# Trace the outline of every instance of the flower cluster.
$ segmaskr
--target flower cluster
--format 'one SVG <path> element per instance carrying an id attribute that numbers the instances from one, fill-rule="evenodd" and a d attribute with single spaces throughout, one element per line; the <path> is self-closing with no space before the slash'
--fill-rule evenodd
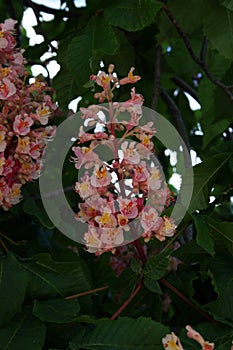
<path id="1" fill-rule="evenodd" d="M 192 339 L 199 343 L 201 347 L 201 350 L 213 350 L 215 346 L 215 344 L 205 340 L 204 339 L 200 333 L 195 330 L 189 325 L 187 325 L 186 328 L 187 332 L 187 336 L 191 339 Z M 184 350 L 179 338 L 172 332 L 171 334 L 167 334 L 162 340 L 162 343 L 164 347 L 164 349 L 169 350 Z M 230 350 L 233 350 L 233 344 L 231 348 Z"/>
<path id="2" fill-rule="evenodd" d="M 83 238 L 88 251 L 97 254 L 110 250 L 142 236 L 147 243 L 153 236 L 162 241 L 173 235 L 176 227 L 172 219 L 165 215 L 160 216 L 164 209 L 170 204 L 172 197 L 162 175 L 162 171 L 155 157 L 153 138 L 156 132 L 153 122 L 144 120 L 142 105 L 144 100 L 142 95 L 136 93 L 133 87 L 131 91 L 131 98 L 124 102 L 112 102 L 114 89 L 128 83 L 134 83 L 139 80 L 140 76 L 133 76 L 134 67 L 130 69 L 127 77 L 118 80 L 116 73 L 113 73 L 114 67 L 111 63 L 108 70 L 108 74 L 102 71 L 90 78 L 102 87 L 103 91 L 95 93 L 94 97 L 98 98 L 100 102 L 108 101 L 108 103 L 100 105 L 91 105 L 87 108 L 80 108 L 84 122 L 79 131 L 77 138 L 77 144 L 72 149 L 75 155 L 73 159 L 75 166 L 79 171 L 79 179 L 76 183 L 75 188 L 81 199 L 76 219 L 88 224 L 88 229 Z"/>
<path id="3" fill-rule="evenodd" d="M 14 27 L 17 22 L 11 19 L 7 19 L 4 23 L 0 24 L 0 205 L 3 209 L 7 210 L 13 205 L 18 203 L 22 197 L 21 192 L 22 185 L 29 181 L 37 179 L 39 174 L 41 156 L 47 141 L 55 133 L 55 128 L 51 126 L 46 126 L 49 118 L 58 107 L 53 103 L 49 94 L 50 89 L 45 82 L 37 81 L 31 84 L 27 83 L 27 73 L 23 56 L 23 50 L 17 49 L 14 34 Z"/>

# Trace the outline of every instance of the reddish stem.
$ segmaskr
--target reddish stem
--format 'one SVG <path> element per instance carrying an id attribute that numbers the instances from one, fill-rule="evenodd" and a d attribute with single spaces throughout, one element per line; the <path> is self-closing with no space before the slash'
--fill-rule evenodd
<path id="1" fill-rule="evenodd" d="M 97 292 L 105 290 L 109 288 L 109 286 L 105 286 L 103 287 L 102 287 L 90 290 L 83 292 L 73 295 L 65 297 L 66 300 L 69 300 L 74 299 L 79 297 L 84 296 L 95 293 L 97 293 Z"/>
<path id="2" fill-rule="evenodd" d="M 140 241 L 140 239 L 138 239 L 132 243 L 134 244 L 134 245 L 142 262 L 143 266 L 144 266 L 147 260 L 147 258 L 143 249 L 142 245 Z"/>
<path id="3" fill-rule="evenodd" d="M 143 285 L 143 281 L 141 280 L 135 289 L 129 297 L 120 307 L 110 318 L 110 320 L 115 320 L 122 312 L 128 305 L 131 301 L 136 295 L 139 292 Z"/>
<path id="4" fill-rule="evenodd" d="M 208 320 L 212 323 L 215 324 L 219 325 L 220 323 L 215 320 L 207 314 L 202 310 L 200 309 L 194 304 L 185 296 L 178 290 L 166 280 L 161 278 L 159 282 L 172 291 L 177 295 L 183 300 L 196 311 L 199 313 Z"/>

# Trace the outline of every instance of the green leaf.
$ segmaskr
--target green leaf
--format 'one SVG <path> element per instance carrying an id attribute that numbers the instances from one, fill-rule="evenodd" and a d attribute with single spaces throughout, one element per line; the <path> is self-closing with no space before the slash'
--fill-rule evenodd
<path id="1" fill-rule="evenodd" d="M 40 62 L 40 58 L 44 53 L 48 51 L 48 43 L 43 41 L 43 42 L 39 44 L 35 44 L 34 46 L 27 46 L 24 56 L 31 60 L 37 60 L 35 61 Z"/>
<path id="2" fill-rule="evenodd" d="M 231 61 L 233 54 L 233 12 L 229 10 L 229 9 L 225 7 L 220 5 L 218 0 L 205 0 L 205 10 L 208 15 L 209 16 L 205 16 L 204 27 L 204 32 L 210 41 L 212 45 L 212 47 L 216 49 L 220 54 L 224 56 Z"/>
<path id="3" fill-rule="evenodd" d="M 206 209 L 209 204 L 209 194 L 214 181 L 215 176 L 220 170 L 223 166 L 231 157 L 233 153 L 223 153 L 215 156 L 206 160 L 202 163 L 197 165 L 193 168 L 194 170 L 194 183 L 193 194 L 190 205 L 188 211 L 191 213 L 198 209 L 199 210 Z"/>
<path id="4" fill-rule="evenodd" d="M 158 294 L 161 295 L 163 294 L 159 284 L 158 281 L 156 281 L 148 277 L 147 276 L 144 280 L 144 284 L 146 288 L 153 292 Z"/>
<path id="5" fill-rule="evenodd" d="M 53 86 L 56 91 L 56 96 L 58 100 L 59 104 L 59 105 L 64 111 L 68 109 L 68 105 L 73 99 L 77 98 L 82 91 L 77 85 L 77 84 L 73 75 L 66 69 L 63 66 L 53 79 Z"/>
<path id="6" fill-rule="evenodd" d="M 221 119 L 219 120 L 213 124 L 208 124 L 204 126 L 203 148 L 204 149 L 208 146 L 211 141 L 217 136 L 223 133 L 227 128 L 230 124 L 230 121 L 226 119 Z"/>
<path id="7" fill-rule="evenodd" d="M 49 298 L 64 297 L 70 294 L 73 294 L 85 291 L 91 289 L 89 271 L 81 258 L 74 262 L 56 262 L 51 259 L 50 255 L 46 254 L 40 254 L 35 256 L 34 256 L 32 261 L 23 263 L 22 266 L 28 273 L 28 287 L 27 294 L 29 298 L 33 298 L 42 299 Z"/>
<path id="8" fill-rule="evenodd" d="M 92 72 L 93 68 L 98 68 L 98 65 L 102 59 L 103 54 L 107 54 L 112 55 L 117 51 L 118 45 L 117 39 L 114 31 L 112 27 L 108 25 L 105 21 L 98 16 L 94 15 L 88 23 L 83 34 L 80 34 L 74 37 L 68 47 L 67 54 L 67 66 L 71 74 L 75 79 L 78 84 L 82 86 L 86 83 L 89 77 Z M 95 57 L 96 62 L 93 62 L 93 57 Z"/>
<path id="9" fill-rule="evenodd" d="M 54 225 L 49 218 L 40 200 L 36 200 L 32 198 L 28 198 L 26 199 L 25 199 L 23 207 L 24 212 L 31 215 L 36 217 L 43 226 L 49 229 L 55 228 L 54 227 Z"/>
<path id="10" fill-rule="evenodd" d="M 1 350 L 24 350 L 28 349 L 38 350 L 42 350 L 44 342 L 45 334 L 45 327 L 42 322 L 31 316 L 20 314 L 15 316 L 13 320 L 5 327 L 0 329 L 0 346 Z"/>
<path id="11" fill-rule="evenodd" d="M 160 9 L 161 9 L 161 5 L 158 1 L 154 0 L 118 0 L 117 3 L 113 3 L 104 10 L 104 16 L 110 24 L 121 28 L 128 31 L 136 31 L 141 30 L 155 21 L 155 17 Z"/>
<path id="12" fill-rule="evenodd" d="M 233 259 L 231 256 L 226 254 L 224 257 L 218 256 L 203 262 L 202 265 L 203 267 L 208 269 L 212 272 L 213 276 L 213 283 L 215 287 L 218 294 L 217 300 L 210 303 L 206 305 L 211 312 L 216 315 L 221 317 L 224 319 L 233 320 L 233 300 L 232 296 L 233 284 L 233 277 L 232 273 Z"/>
<path id="13" fill-rule="evenodd" d="M 164 276 L 164 274 L 168 266 L 169 259 L 168 258 L 169 255 L 168 252 L 164 252 L 156 255 L 148 259 L 145 265 L 144 270 L 144 277 L 147 278 L 151 279 L 156 281 L 157 280 Z"/>
<path id="14" fill-rule="evenodd" d="M 119 42 L 119 46 L 114 55 L 104 55 L 103 58 L 104 62 L 106 62 L 106 65 L 112 63 L 115 65 L 117 73 L 120 75 L 126 76 L 131 66 L 134 66 L 134 62 L 135 58 L 134 49 L 132 45 L 127 38 L 125 34 L 121 31 L 117 29 L 115 29 L 115 33 L 118 41 Z"/>
<path id="15" fill-rule="evenodd" d="M 197 244 L 195 240 L 192 240 L 183 245 L 175 251 L 173 252 L 173 256 L 177 257 L 179 259 L 184 262 L 189 263 L 197 262 L 201 259 L 206 255 L 205 251 Z"/>
<path id="16" fill-rule="evenodd" d="M 228 9 L 232 11 L 233 11 L 233 0 L 224 0 L 222 4 L 224 6 Z"/>
<path id="17" fill-rule="evenodd" d="M 196 227 L 197 233 L 196 241 L 200 246 L 201 247 L 209 253 L 209 254 L 214 255 L 215 251 L 214 250 L 214 241 L 211 234 L 212 232 L 207 223 L 205 220 L 205 216 L 203 216 L 197 215 L 199 216 L 194 216 L 194 222 Z"/>
<path id="18" fill-rule="evenodd" d="M 10 320 L 16 313 L 21 311 L 22 304 L 24 300 L 27 286 L 27 275 L 19 264 L 14 256 L 9 254 L 1 260 L 0 265 L 0 322 L 0 326 L 10 321 Z"/>
<path id="19" fill-rule="evenodd" d="M 145 350 L 145 348 L 149 350 L 163 350 L 161 339 L 169 330 L 167 327 L 159 323 L 146 318 L 131 319 L 126 317 L 123 317 L 113 321 L 104 319 L 99 321 L 93 331 L 87 332 L 83 335 L 79 335 L 72 340 L 70 344 L 70 350 L 84 349 L 107 350 L 133 350 L 131 349 Z"/>
<path id="20" fill-rule="evenodd" d="M 209 217 L 207 217 L 207 223 L 214 233 L 217 233 L 223 238 L 232 244 L 233 244 L 233 222 L 228 222 L 224 221 L 222 222 L 218 222 Z"/>
<path id="21" fill-rule="evenodd" d="M 40 301 L 42 302 L 36 301 L 34 302 L 33 311 L 33 315 L 37 317 L 42 321 L 57 323 L 68 323 L 77 320 L 79 311 L 80 311 L 80 306 L 78 302 L 78 299 L 71 300 L 59 299 L 50 299 L 52 300 Z"/>

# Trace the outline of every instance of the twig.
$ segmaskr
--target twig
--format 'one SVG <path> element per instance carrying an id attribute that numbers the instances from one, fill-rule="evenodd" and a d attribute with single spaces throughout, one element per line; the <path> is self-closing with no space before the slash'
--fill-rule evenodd
<path id="1" fill-rule="evenodd" d="M 137 294 L 139 292 L 143 285 L 143 280 L 141 280 L 138 284 L 134 291 L 132 293 L 129 297 L 120 307 L 110 318 L 110 320 L 115 320 L 122 312 L 128 305 L 131 301 Z"/>
<path id="2" fill-rule="evenodd" d="M 57 15 L 65 17 L 73 18 L 77 18 L 77 13 L 72 11 L 66 11 L 64 10 L 51 8 L 46 6 L 42 4 L 34 3 L 33 1 L 29 0 L 24 0 L 24 4 L 29 7 L 33 8 L 33 7 L 37 9 L 38 12 L 44 12 L 50 14 Z"/>
<path id="3" fill-rule="evenodd" d="M 65 297 L 65 300 L 69 300 L 78 298 L 84 296 L 91 294 L 93 294 L 97 292 L 105 290 L 109 288 L 109 286 L 105 286 L 103 287 L 102 287 L 90 290 L 84 292 L 78 293 L 77 294 Z"/>
<path id="4" fill-rule="evenodd" d="M 207 50 L 208 41 L 206 37 L 204 37 L 204 38 L 200 54 L 200 59 L 202 62 L 206 62 L 205 61 Z"/>
<path id="5" fill-rule="evenodd" d="M 160 85 L 161 67 L 162 49 L 160 45 L 156 47 L 155 61 L 154 76 L 154 92 L 152 98 L 151 108 L 156 111 L 159 97 L 160 93 Z"/>
<path id="6" fill-rule="evenodd" d="M 2 236 L 2 237 L 13 245 L 19 246 L 24 244 L 25 243 L 17 242 L 16 242 L 10 238 L 6 235 L 1 232 L 0 231 L 0 236 Z"/>
<path id="7" fill-rule="evenodd" d="M 202 310 L 200 309 L 194 304 L 185 296 L 173 286 L 166 280 L 164 279 L 160 279 L 159 282 L 172 291 L 189 305 L 196 311 L 204 317 L 209 321 L 214 324 L 220 325 L 220 323 L 219 322 L 215 320 L 210 316 Z"/>
<path id="8" fill-rule="evenodd" d="M 233 93 L 231 92 L 232 88 L 232 85 L 226 85 L 221 81 L 214 76 L 208 69 L 204 60 L 205 56 L 204 49 L 202 49 L 202 55 L 201 59 L 196 55 L 186 34 L 182 29 L 181 27 L 171 12 L 167 5 L 168 4 L 163 4 L 163 9 L 166 14 L 174 26 L 180 36 L 183 40 L 184 44 L 194 62 L 202 68 L 206 75 L 209 79 L 211 81 L 217 86 L 221 88 L 232 101 L 233 101 Z M 207 42 L 205 42 L 205 45 L 207 45 Z"/>
<path id="9" fill-rule="evenodd" d="M 133 244 L 135 247 L 142 262 L 143 266 L 144 266 L 147 260 L 147 258 L 143 249 L 142 245 L 139 238 L 138 240 L 137 238 L 137 240 L 133 242 Z"/>
<path id="10" fill-rule="evenodd" d="M 197 97 L 197 93 L 188 83 L 187 84 L 184 80 L 177 76 L 173 77 L 170 79 L 179 87 L 186 92 L 191 96 L 198 102 L 199 102 L 198 95 Z"/>
<path id="11" fill-rule="evenodd" d="M 176 127 L 182 138 L 181 143 L 182 139 L 185 144 L 189 152 L 191 148 L 190 145 L 187 132 L 185 126 L 181 113 L 179 109 L 172 98 L 171 98 L 165 90 L 165 89 L 161 87 L 161 97 L 167 106 L 171 113 L 175 123 Z M 184 154 L 185 164 L 187 168 L 191 166 L 191 163 L 189 154 L 187 154 L 185 147 L 184 150 Z"/>
<path id="12" fill-rule="evenodd" d="M 41 27 L 40 15 L 40 11 L 44 11 L 42 10 L 40 10 L 40 6 L 45 6 L 43 5 L 39 5 L 35 3 L 30 0 L 26 0 L 26 4 L 27 2 L 29 7 L 30 6 L 32 9 L 34 13 L 37 20 L 37 24 L 41 34 L 44 36 L 45 41 L 47 41 L 49 46 L 50 46 L 52 52 L 57 52 L 57 48 L 55 48 L 53 44 L 52 45 L 51 40 L 49 40 L 43 30 L 42 25 Z"/>
<path id="13" fill-rule="evenodd" d="M 9 250 L 5 244 L 1 237 L 0 238 L 0 243 L 2 246 L 5 252 L 8 253 L 9 251 Z"/>

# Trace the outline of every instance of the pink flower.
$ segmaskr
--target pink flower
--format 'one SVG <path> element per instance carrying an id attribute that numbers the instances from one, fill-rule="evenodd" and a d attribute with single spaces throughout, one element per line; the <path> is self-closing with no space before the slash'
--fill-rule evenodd
<path id="1" fill-rule="evenodd" d="M 93 227 L 89 225 L 88 230 L 88 232 L 84 234 L 84 241 L 86 245 L 87 251 L 91 253 L 96 253 L 101 250 L 102 244 L 100 239 L 99 238 L 99 233 L 100 229 Z"/>
<path id="2" fill-rule="evenodd" d="M 79 204 L 79 208 L 80 210 L 76 216 L 76 219 L 79 221 L 84 222 L 82 223 L 88 222 L 93 219 L 98 215 L 98 210 L 90 205 L 92 204 L 90 203 L 84 202 Z"/>
<path id="3" fill-rule="evenodd" d="M 129 219 L 133 219 L 133 218 L 137 217 L 138 213 L 137 203 L 137 199 L 135 198 L 130 199 L 126 199 L 119 197 L 118 200 L 119 205 L 121 213 Z"/>
<path id="4" fill-rule="evenodd" d="M 6 133 L 3 129 L 1 132 L 0 130 L 0 152 L 4 152 L 4 151 L 6 147 L 6 143 L 5 139 Z"/>
<path id="5" fill-rule="evenodd" d="M 91 177 L 91 185 L 95 187 L 104 187 L 110 184 L 112 178 L 110 173 L 109 173 L 104 165 L 101 167 L 98 166 L 100 165 L 96 165 L 94 170 L 94 174 Z"/>
<path id="6" fill-rule="evenodd" d="M 0 31 L 0 49 L 5 49 L 7 47 L 8 43 L 7 39 L 3 37 L 2 33 Z"/>
<path id="7" fill-rule="evenodd" d="M 95 164 L 100 162 L 99 159 L 98 155 L 94 152 L 93 151 L 94 145 L 93 147 L 93 143 L 90 147 L 72 147 L 72 151 L 73 151 L 77 158 L 73 158 L 75 165 L 76 168 L 80 170 L 81 166 L 85 164 L 85 167 L 88 168 L 94 166 Z"/>
<path id="8" fill-rule="evenodd" d="M 116 246 L 118 246 L 122 244 L 124 240 L 124 237 L 122 228 L 118 227 L 119 228 L 106 228 L 102 229 L 102 232 L 100 238 L 103 243 L 107 245 L 106 249 L 112 248 Z"/>
<path id="9" fill-rule="evenodd" d="M 136 142 L 132 142 L 124 141 L 121 145 L 121 149 L 123 150 L 124 156 L 124 161 L 125 163 L 134 164 L 138 164 L 140 161 L 140 156 L 136 149 L 135 144 L 136 146 Z"/>
<path id="10" fill-rule="evenodd" d="M 13 205 L 18 204 L 20 201 L 22 196 L 21 193 L 21 186 L 23 185 L 15 183 L 14 183 L 11 188 L 10 191 L 9 202 Z"/>
<path id="11" fill-rule="evenodd" d="M 148 179 L 149 175 L 148 171 L 146 167 L 146 163 L 145 162 L 141 162 L 140 165 L 135 165 L 133 169 L 134 171 L 134 180 L 138 182 L 146 181 Z"/>
<path id="12" fill-rule="evenodd" d="M 36 117 L 39 122 L 43 125 L 46 125 L 48 123 L 48 119 L 51 113 L 50 110 L 50 108 L 43 103 L 43 104 L 38 107 L 36 111 Z"/>
<path id="13" fill-rule="evenodd" d="M 13 168 L 15 167 L 15 162 L 12 157 L 11 155 L 9 158 L 5 160 L 4 168 L 3 171 L 2 175 L 5 176 L 7 176 L 13 172 Z"/>
<path id="14" fill-rule="evenodd" d="M 133 67 L 132 66 L 129 72 L 127 77 L 120 79 L 119 83 L 120 85 L 124 85 L 130 83 L 134 84 L 135 83 L 142 78 L 138 75 L 134 76 L 133 73 L 133 71 L 136 69 Z"/>
<path id="15" fill-rule="evenodd" d="M 156 231 L 156 235 L 155 233 L 156 238 L 160 240 L 160 241 L 164 241 L 165 239 L 165 237 L 171 237 L 173 236 L 175 232 L 176 226 L 174 223 L 173 219 L 169 218 L 171 217 L 164 216 L 162 219 L 163 221 L 159 229 L 157 230 Z"/>
<path id="16" fill-rule="evenodd" d="M 146 231 L 154 231 L 158 229 L 161 225 L 162 221 L 163 223 L 162 218 L 159 217 L 157 211 L 152 207 L 148 205 L 147 205 L 142 212 L 140 217 L 140 221 L 142 228 Z"/>
<path id="17" fill-rule="evenodd" d="M 138 143 L 136 147 L 138 153 L 141 159 L 142 158 L 149 159 L 151 155 L 151 151 L 141 143 Z"/>
<path id="18" fill-rule="evenodd" d="M 171 334 L 167 334 L 162 340 L 162 343 L 164 347 L 164 349 L 169 350 L 184 350 L 181 343 L 180 342 L 179 338 L 172 332 Z"/>
<path id="19" fill-rule="evenodd" d="M 91 196 L 96 193 L 96 189 L 91 185 L 90 181 L 90 177 L 87 175 L 85 175 L 85 176 L 81 178 L 81 182 L 76 182 L 75 187 L 75 191 L 79 194 L 82 199 L 85 199 Z"/>
<path id="20" fill-rule="evenodd" d="M 8 98 L 16 93 L 16 88 L 14 84 L 7 78 L 3 78 L 1 82 L 0 83 L 0 99 L 4 100 L 8 99 Z"/>
<path id="21" fill-rule="evenodd" d="M 21 115 L 17 115 L 13 124 L 13 129 L 15 133 L 23 136 L 27 135 L 30 131 L 30 128 L 33 123 L 33 120 L 29 117 L 27 116 L 22 118 L 22 116 Z"/>
<path id="22" fill-rule="evenodd" d="M 204 340 L 202 336 L 190 326 L 188 324 L 186 327 L 187 332 L 187 336 L 192 339 L 196 341 L 202 346 L 202 350 L 213 350 L 215 345 L 213 344 L 215 343 L 209 343 L 209 342 Z"/>
<path id="23" fill-rule="evenodd" d="M 41 153 L 41 147 L 43 148 L 42 144 L 41 146 L 40 143 L 36 142 L 31 142 L 30 144 L 30 148 L 29 153 L 33 159 L 38 159 L 40 157 Z"/>
<path id="24" fill-rule="evenodd" d="M 5 31 L 13 31 L 14 29 L 14 27 L 17 22 L 17 21 L 10 18 L 11 19 L 6 19 L 4 23 L 1 24 L 1 29 Z"/>
<path id="25" fill-rule="evenodd" d="M 96 215 L 95 220 L 99 225 L 100 227 L 107 228 L 113 228 L 117 226 L 117 221 L 114 215 L 113 215 L 109 212 L 104 212 L 101 216 L 97 216 Z"/>
<path id="26" fill-rule="evenodd" d="M 4 167 L 5 162 L 5 158 L 1 156 L 0 159 L 0 175 L 2 175 Z"/>
<path id="27" fill-rule="evenodd" d="M 129 226 L 127 224 L 129 220 L 128 221 L 128 217 L 122 214 L 118 214 L 117 217 L 118 222 L 119 226 L 123 227 L 125 231 L 129 230 Z"/>
<path id="28" fill-rule="evenodd" d="M 30 139 L 27 135 L 26 137 L 18 137 L 18 141 L 16 149 L 16 152 L 19 153 L 28 154 L 30 150 Z"/>
<path id="29" fill-rule="evenodd" d="M 149 180 L 149 188 L 153 190 L 154 191 L 160 189 L 161 185 L 161 173 L 158 168 L 159 167 L 154 167 L 150 169 L 150 175 L 151 173 Z"/>

